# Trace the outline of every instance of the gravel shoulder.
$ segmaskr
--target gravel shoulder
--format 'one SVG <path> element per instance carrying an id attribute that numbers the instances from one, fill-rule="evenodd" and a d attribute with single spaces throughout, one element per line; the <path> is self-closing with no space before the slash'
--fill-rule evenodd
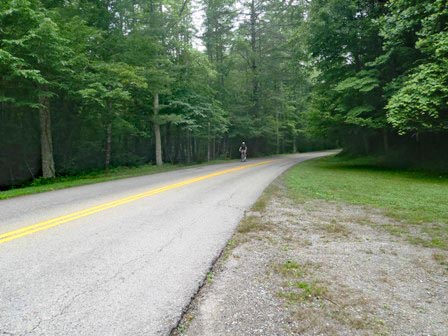
<path id="1" fill-rule="evenodd" d="M 173 335 L 201 336 L 242 335 L 284 336 L 289 335 L 435 335 L 440 336 L 448 334 L 448 251 L 421 247 L 391 234 L 381 227 L 400 225 L 378 211 L 361 207 L 324 201 L 308 201 L 298 204 L 289 199 L 280 178 L 268 190 L 246 215 L 222 256 L 208 276 L 205 283 Z"/>

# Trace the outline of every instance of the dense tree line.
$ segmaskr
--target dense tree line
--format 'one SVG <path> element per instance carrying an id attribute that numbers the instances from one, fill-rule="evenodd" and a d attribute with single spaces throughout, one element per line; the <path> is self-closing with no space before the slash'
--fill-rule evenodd
<path id="1" fill-rule="evenodd" d="M 171 162 L 194 162 L 236 156 L 239 141 L 248 141 L 250 155 L 280 153 L 335 146 L 366 153 L 406 149 L 423 152 L 447 142 L 448 114 L 448 44 L 447 31 L 448 11 L 446 1 L 380 0 L 30 0 L 3 0 L 0 4 L 0 184 L 6 186 L 41 176 L 46 178 L 113 166 Z M 204 25 L 199 29 L 192 24 L 202 12 Z M 198 39 L 202 40 L 203 47 L 196 48 Z"/>
<path id="2" fill-rule="evenodd" d="M 400 161 L 430 159 L 435 156 L 441 157 L 448 169 L 448 157 L 446 153 L 448 137 L 448 6 L 445 0 L 430 0 L 426 1 L 406 0 L 383 1 L 375 0 L 314 0 L 309 3 L 307 21 L 303 26 L 309 66 L 314 72 L 313 87 L 307 111 L 308 130 L 317 135 L 331 136 L 339 141 L 342 146 L 352 151 L 366 153 L 379 152 L 388 153 L 392 151 L 398 152 Z"/>

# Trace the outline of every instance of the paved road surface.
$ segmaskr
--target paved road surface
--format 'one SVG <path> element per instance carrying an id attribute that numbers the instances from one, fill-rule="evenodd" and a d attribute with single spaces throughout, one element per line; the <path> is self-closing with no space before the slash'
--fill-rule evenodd
<path id="1" fill-rule="evenodd" d="M 252 160 L 242 164 L 238 162 L 194 168 L 148 176 L 138 177 L 0 201 L 0 335 L 84 335 L 146 335 L 167 335 L 176 323 L 200 284 L 214 259 L 218 256 L 244 213 L 256 200 L 269 183 L 288 168 L 298 162 L 330 153 L 320 152 L 279 157 L 270 162 L 266 159 Z"/>

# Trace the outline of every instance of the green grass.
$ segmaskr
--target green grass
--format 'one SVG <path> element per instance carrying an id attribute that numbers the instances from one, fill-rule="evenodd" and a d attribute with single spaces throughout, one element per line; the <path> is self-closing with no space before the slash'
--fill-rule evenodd
<path id="1" fill-rule="evenodd" d="M 283 277 L 292 278 L 290 277 L 295 278 L 304 276 L 305 272 L 305 271 L 304 267 L 300 265 L 296 262 L 295 261 L 287 260 L 287 261 L 281 264 L 277 265 L 275 265 L 274 269 L 275 273 L 282 275 Z"/>
<path id="2" fill-rule="evenodd" d="M 207 273 L 206 280 L 208 284 L 212 284 L 214 279 L 214 275 L 213 271 L 210 271 Z"/>
<path id="3" fill-rule="evenodd" d="M 257 212 L 261 212 L 265 211 L 269 202 L 273 196 L 277 193 L 279 188 L 275 184 L 271 184 L 271 185 L 267 187 L 265 191 L 263 193 L 253 205 L 251 209 L 253 211 Z"/>
<path id="4" fill-rule="evenodd" d="M 287 280 L 283 286 L 283 290 L 276 293 L 278 296 L 286 300 L 291 304 L 304 301 L 313 301 L 314 299 L 318 299 L 322 297 L 326 294 L 327 290 L 323 285 L 319 284 L 315 281 L 310 282 L 303 279 L 307 273 L 306 269 L 307 265 L 301 265 L 292 260 L 288 260 L 281 264 L 274 265 L 273 270 L 275 273 L 280 275 Z"/>
<path id="5" fill-rule="evenodd" d="M 232 162 L 228 160 L 217 160 L 215 161 L 201 164 L 183 165 L 164 164 L 163 166 L 147 165 L 136 167 L 120 167 L 110 169 L 109 174 L 102 171 L 91 172 L 81 175 L 62 177 L 57 177 L 53 179 L 44 179 L 42 178 L 36 179 L 29 185 L 4 191 L 0 191 L 0 200 L 20 196 L 73 187 L 120 179 L 131 177 L 147 175 L 170 171 L 197 166 L 227 162 Z"/>
<path id="6" fill-rule="evenodd" d="M 427 246 L 448 249 L 448 178 L 418 171 L 414 171 L 386 168 L 376 165 L 373 158 L 352 159 L 336 156 L 306 162 L 291 169 L 285 176 L 285 181 L 292 198 L 298 201 L 305 201 L 311 199 L 320 199 L 378 208 L 384 211 L 386 215 L 399 220 L 403 223 L 403 227 L 393 227 L 398 232 L 409 234 L 409 225 L 416 225 L 424 235 L 409 237 L 415 242 Z"/>
<path id="7" fill-rule="evenodd" d="M 241 234 L 245 234 L 251 232 L 255 232 L 267 230 L 267 227 L 258 216 L 256 216 L 246 215 L 241 221 L 237 229 L 237 232 Z"/>

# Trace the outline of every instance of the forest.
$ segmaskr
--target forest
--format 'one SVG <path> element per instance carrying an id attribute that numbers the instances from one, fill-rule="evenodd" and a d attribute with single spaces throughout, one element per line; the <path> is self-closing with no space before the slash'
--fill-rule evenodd
<path id="1" fill-rule="evenodd" d="M 79 0 L 1 0 L 0 5 L 0 185 L 3 190 L 37 178 L 47 179 L 114 167 L 147 164 L 200 162 L 237 157 L 239 144 L 246 140 L 250 156 L 256 156 L 333 148 L 341 148 L 354 155 L 381 155 L 403 165 L 429 163 L 448 169 L 448 5 L 446 0 Z"/>

